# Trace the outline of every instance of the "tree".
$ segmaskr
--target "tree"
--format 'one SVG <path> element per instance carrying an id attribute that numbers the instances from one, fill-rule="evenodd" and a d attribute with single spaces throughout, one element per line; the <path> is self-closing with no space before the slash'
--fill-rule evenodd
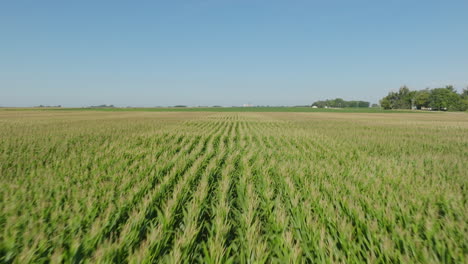
<path id="1" fill-rule="evenodd" d="M 414 96 L 414 92 L 410 91 L 410 89 L 405 85 L 401 87 L 400 88 L 397 95 L 397 99 L 395 103 L 395 108 L 402 109 L 411 109 L 412 104 L 412 100 Z"/>
<path id="2" fill-rule="evenodd" d="M 467 111 L 468 109 L 468 87 L 467 87 L 461 92 L 460 97 L 460 103 L 459 110 L 462 111 Z"/>
<path id="3" fill-rule="evenodd" d="M 456 93 L 456 91 L 454 87 L 452 86 L 454 85 L 446 85 L 445 88 L 446 89 L 454 93 Z"/>
<path id="4" fill-rule="evenodd" d="M 362 101 L 358 101 L 358 107 L 363 108 L 368 108 L 370 106 L 370 102 Z"/>
<path id="5" fill-rule="evenodd" d="M 340 98 L 335 98 L 337 99 L 330 99 L 322 101 L 317 101 L 312 104 L 312 106 L 316 106 L 320 108 L 329 107 L 340 108 L 353 107 L 357 107 L 368 108 L 370 105 L 370 103 L 365 101 L 346 101 Z"/>
<path id="6" fill-rule="evenodd" d="M 412 100 L 414 96 L 414 92 L 411 92 L 407 86 L 401 86 L 398 92 L 391 92 L 385 97 L 381 100 L 381 104 L 384 109 L 409 109 L 411 108 Z"/>
<path id="7" fill-rule="evenodd" d="M 468 109 L 468 87 L 462 91 L 462 93 L 458 94 L 452 85 L 448 85 L 443 88 L 436 88 L 431 90 L 427 89 L 418 91 L 411 91 L 405 86 L 400 87 L 399 92 L 389 92 L 389 94 L 380 100 L 381 106 L 385 109 L 410 109 L 414 105 L 417 109 L 421 109 L 423 107 L 430 107 L 434 110 L 465 111 Z"/>
<path id="8" fill-rule="evenodd" d="M 430 100 L 430 105 L 433 109 L 438 110 L 458 110 L 460 107 L 460 97 L 455 91 L 452 86 L 447 86 L 444 88 L 436 88 L 431 91 Z"/>
<path id="9" fill-rule="evenodd" d="M 468 87 L 464 88 L 466 89 L 463 89 L 462 93 L 460 95 L 462 99 L 468 99 Z"/>
<path id="10" fill-rule="evenodd" d="M 388 96 L 380 100 L 380 103 L 383 108 L 387 110 L 392 109 L 393 109 L 392 103 L 390 99 L 389 100 Z"/>
<path id="11" fill-rule="evenodd" d="M 422 107 L 427 108 L 429 107 L 430 101 L 430 92 L 427 88 L 426 90 L 417 91 L 414 98 L 414 102 L 417 109 L 421 109 Z"/>
<path id="12" fill-rule="evenodd" d="M 346 107 L 346 101 L 340 98 L 336 98 L 334 101 L 335 105 L 334 107 L 340 107 L 338 108 Z"/>

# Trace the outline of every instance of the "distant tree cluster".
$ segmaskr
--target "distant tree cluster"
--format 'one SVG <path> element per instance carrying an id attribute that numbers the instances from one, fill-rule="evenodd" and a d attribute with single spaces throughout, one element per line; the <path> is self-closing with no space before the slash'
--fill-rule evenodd
<path id="1" fill-rule="evenodd" d="M 54 106 L 46 105 L 40 105 L 35 107 L 42 108 L 60 108 L 63 106 L 59 105 Z"/>
<path id="2" fill-rule="evenodd" d="M 102 104 L 102 105 L 93 106 L 89 106 L 89 108 L 114 108 L 115 106 L 111 104 L 111 105 Z"/>
<path id="3" fill-rule="evenodd" d="M 391 92 L 379 101 L 381 105 L 384 109 L 423 109 L 445 111 L 464 111 L 468 110 L 468 88 L 464 89 L 460 94 L 457 93 L 453 86 L 450 85 L 443 88 L 426 89 L 417 91 L 412 91 L 406 86 L 401 87 L 398 92 Z"/>
<path id="4" fill-rule="evenodd" d="M 329 107 L 332 108 L 346 108 L 353 107 L 368 108 L 370 105 L 370 103 L 365 101 L 346 101 L 340 98 L 335 98 L 337 99 L 330 99 L 321 101 L 317 101 L 312 104 L 312 106 L 315 106 L 321 108 L 325 108 Z"/>

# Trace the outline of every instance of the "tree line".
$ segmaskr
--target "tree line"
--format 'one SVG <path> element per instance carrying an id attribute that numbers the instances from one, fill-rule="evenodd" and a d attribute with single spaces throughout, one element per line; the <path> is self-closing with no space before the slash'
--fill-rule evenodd
<path id="1" fill-rule="evenodd" d="M 444 111 L 464 111 L 468 110 L 468 87 L 464 89 L 461 93 L 457 93 L 453 86 L 449 85 L 443 88 L 437 88 L 412 91 L 408 87 L 404 86 L 401 87 L 398 92 L 391 92 L 386 96 L 380 100 L 381 107 L 385 109 L 422 109 Z"/>
<path id="2" fill-rule="evenodd" d="M 370 103 L 365 101 L 346 101 L 340 98 L 335 98 L 337 99 L 331 99 L 313 102 L 312 107 L 317 106 L 315 107 L 322 108 L 346 108 L 353 107 L 366 108 L 370 107 Z"/>

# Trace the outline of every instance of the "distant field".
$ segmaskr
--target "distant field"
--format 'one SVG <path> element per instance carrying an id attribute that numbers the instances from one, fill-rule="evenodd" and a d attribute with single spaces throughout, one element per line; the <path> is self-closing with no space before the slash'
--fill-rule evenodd
<path id="1" fill-rule="evenodd" d="M 0 207 L 0 263 L 58 262 L 121 263 L 179 262 L 224 263 L 230 261 L 234 263 L 361 263 L 467 263 L 468 247 L 468 113 L 414 113 L 382 112 L 372 109 L 327 110 L 307 108 L 235 108 L 196 108 L 148 109 L 109 109 L 44 111 L 44 110 L 0 110 Z M 362 110 L 375 113 L 357 113 Z"/>
<path id="2" fill-rule="evenodd" d="M 119 112 L 123 111 L 125 112 L 132 111 L 155 112 L 316 112 L 339 113 L 417 113 L 435 113 L 437 112 L 402 110 L 384 110 L 380 108 L 348 108 L 332 109 L 305 107 L 156 107 L 154 108 L 0 108 L 0 111 L 29 111 L 33 110 L 52 111 L 104 111 Z"/>

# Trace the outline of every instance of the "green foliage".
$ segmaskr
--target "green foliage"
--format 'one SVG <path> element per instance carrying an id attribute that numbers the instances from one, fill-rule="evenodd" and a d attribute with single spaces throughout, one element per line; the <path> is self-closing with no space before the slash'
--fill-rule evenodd
<path id="1" fill-rule="evenodd" d="M 380 100 L 380 103 L 383 109 L 384 108 L 386 110 L 393 109 L 393 106 L 391 98 L 388 98 L 390 95 L 386 97 L 384 97 L 384 98 Z"/>
<path id="2" fill-rule="evenodd" d="M 426 108 L 430 107 L 431 99 L 431 91 L 428 89 L 424 89 L 426 90 L 417 91 L 415 96 L 414 99 L 415 106 L 419 109 Z"/>
<path id="3" fill-rule="evenodd" d="M 404 86 L 401 86 L 398 92 L 391 92 L 385 97 L 380 101 L 381 104 L 384 109 L 411 109 L 412 100 L 415 95 L 415 93 L 410 91 L 408 87 Z"/>
<path id="4" fill-rule="evenodd" d="M 359 108 L 369 108 L 370 104 L 369 102 L 361 101 L 346 101 L 340 98 L 335 98 L 337 99 L 332 99 L 321 101 L 317 101 L 312 104 L 312 106 L 316 106 L 320 108 L 330 107 L 335 108 L 354 108 L 352 107 Z"/>
<path id="5" fill-rule="evenodd" d="M 464 88 L 461 94 L 461 98 L 464 99 L 468 99 L 468 87 L 466 88 Z"/>
<path id="6" fill-rule="evenodd" d="M 418 109 L 429 108 L 433 110 L 454 111 L 466 111 L 468 107 L 467 101 L 465 100 L 467 91 L 465 90 L 460 94 L 457 93 L 453 86 L 448 85 L 444 88 L 427 89 L 418 91 L 411 91 L 405 86 L 401 87 L 398 92 L 391 92 L 385 97 L 380 100 L 381 104 L 384 109 L 410 109 L 414 107 Z"/>
<path id="7" fill-rule="evenodd" d="M 328 112 L 307 113 L 239 112 L 118 112 L 114 111 L 43 111 L 0 111 L 0 208 L 0 263 L 448 263 L 467 263 L 466 238 L 468 234 L 468 213 L 466 209 L 468 115 L 455 113 L 383 114 Z"/>

